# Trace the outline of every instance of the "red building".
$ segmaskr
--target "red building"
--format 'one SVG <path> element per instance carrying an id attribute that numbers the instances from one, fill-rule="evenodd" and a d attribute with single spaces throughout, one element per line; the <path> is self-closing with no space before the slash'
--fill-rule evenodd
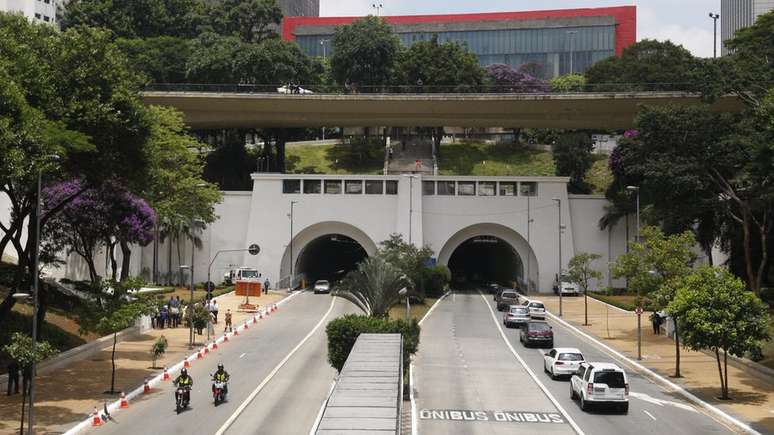
<path id="1" fill-rule="evenodd" d="M 636 41 L 636 6 L 517 12 L 400 16 L 384 16 L 404 45 L 409 45 L 416 41 L 429 40 L 434 34 L 442 41 L 460 41 L 478 56 L 482 65 L 502 63 L 517 67 L 530 63 L 543 77 L 548 78 L 572 72 L 583 72 L 595 62 L 614 55 L 620 55 L 623 49 Z M 296 40 L 307 54 L 315 56 L 329 55 L 332 49 L 330 40 L 336 27 L 349 24 L 360 17 L 285 17 L 282 26 L 282 35 L 285 40 Z"/>

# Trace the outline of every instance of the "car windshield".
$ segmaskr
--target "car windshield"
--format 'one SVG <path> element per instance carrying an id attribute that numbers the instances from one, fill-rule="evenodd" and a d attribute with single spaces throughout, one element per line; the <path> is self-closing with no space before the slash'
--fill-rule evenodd
<path id="1" fill-rule="evenodd" d="M 544 309 L 544 305 L 541 303 L 531 303 L 530 306 L 531 308 Z"/>
<path id="2" fill-rule="evenodd" d="M 258 271 L 256 270 L 242 270 L 240 274 L 242 278 L 257 278 L 258 276 Z"/>
<path id="3" fill-rule="evenodd" d="M 598 383 L 605 384 L 610 388 L 624 388 L 625 386 L 624 373 L 617 371 L 603 371 L 595 373 L 594 378 L 594 383 Z"/>
<path id="4" fill-rule="evenodd" d="M 328 285 L 329 283 L 330 282 L 323 280 L 319 280 L 321 281 L 317 281 L 316 285 Z"/>
<path id="5" fill-rule="evenodd" d="M 525 314 L 529 311 L 525 308 L 515 307 L 513 308 L 511 308 L 510 312 L 514 314 Z"/>
<path id="6" fill-rule="evenodd" d="M 564 361 L 583 361 L 584 359 L 582 355 L 583 354 L 575 353 L 561 353 L 558 358 L 559 360 Z"/>
<path id="7" fill-rule="evenodd" d="M 503 298 L 508 298 L 513 299 L 517 298 L 517 297 L 516 293 L 510 292 L 503 292 L 501 296 Z"/>
<path id="8" fill-rule="evenodd" d="M 561 282 L 566 283 L 572 283 L 572 282 L 571 278 L 567 275 L 562 275 L 561 278 Z"/>
<path id="9" fill-rule="evenodd" d="M 544 323 L 532 323 L 529 325 L 529 329 L 539 331 L 545 331 L 550 330 L 550 326 L 548 324 Z"/>

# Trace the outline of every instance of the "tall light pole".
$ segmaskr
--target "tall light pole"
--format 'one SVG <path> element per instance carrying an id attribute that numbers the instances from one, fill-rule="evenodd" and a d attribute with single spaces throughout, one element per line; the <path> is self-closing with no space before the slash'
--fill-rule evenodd
<path id="1" fill-rule="evenodd" d="M 557 202 L 558 206 L 558 265 L 557 284 L 559 284 L 559 316 L 562 317 L 563 315 L 563 301 L 561 285 L 562 267 L 562 243 L 561 239 L 562 233 L 562 215 L 561 198 L 553 198 L 553 201 Z"/>
<path id="2" fill-rule="evenodd" d="M 290 201 L 290 212 L 288 216 L 290 220 L 290 229 L 289 252 L 290 270 L 289 287 L 291 291 L 293 288 L 294 269 L 293 252 L 293 241 L 294 233 L 293 229 L 294 219 L 294 205 L 297 204 L 297 201 Z"/>
<path id="3" fill-rule="evenodd" d="M 195 253 L 196 248 L 195 243 L 195 237 L 196 227 L 198 223 L 203 223 L 203 221 L 195 219 L 196 210 L 192 203 L 190 222 L 191 259 L 190 270 L 190 278 L 189 319 L 189 349 L 193 349 L 193 339 L 194 335 L 193 333 L 194 293 L 195 283 L 194 285 Z M 207 186 L 207 184 L 201 183 L 193 185 L 193 200 L 195 203 L 196 197 L 196 190 Z"/>
<path id="4" fill-rule="evenodd" d="M 327 43 L 331 40 L 327 39 L 323 39 L 319 41 L 322 48 L 323 55 L 323 59 L 326 59 L 326 43 Z"/>
<path id="5" fill-rule="evenodd" d="M 713 57 L 717 59 L 717 23 L 720 16 L 719 14 L 710 12 L 709 16 L 713 21 L 714 25 L 713 52 Z"/>
<path id="6" fill-rule="evenodd" d="M 373 5 L 372 3 L 372 8 L 376 10 L 376 16 L 379 17 L 380 15 L 380 11 L 383 7 L 383 4 L 381 3 L 374 3 Z"/>
<path id="7" fill-rule="evenodd" d="M 641 321 L 642 311 L 641 307 L 639 286 L 637 286 L 636 308 L 637 322 L 637 359 L 642 360 L 641 350 L 642 340 Z M 637 228 L 636 239 L 637 243 L 640 243 L 640 188 L 637 186 L 627 186 L 627 190 L 634 193 L 636 196 L 636 214 Z"/>
<path id="8" fill-rule="evenodd" d="M 570 74 L 574 74 L 574 43 L 575 37 L 578 33 L 578 31 L 567 31 L 567 34 L 569 38 L 570 42 L 570 49 L 569 53 L 570 61 Z"/>
<path id="9" fill-rule="evenodd" d="M 413 179 L 418 178 L 418 175 L 408 174 L 402 174 L 409 179 L 410 192 L 409 211 L 409 226 L 408 243 L 412 245 L 412 231 L 413 209 Z"/>
<path id="10" fill-rule="evenodd" d="M 530 282 L 531 276 L 530 272 L 531 260 L 531 244 L 530 235 L 532 219 L 531 216 L 531 205 L 530 196 L 527 196 L 527 239 L 528 245 L 530 249 L 527 253 L 527 293 L 529 293 L 531 289 Z"/>

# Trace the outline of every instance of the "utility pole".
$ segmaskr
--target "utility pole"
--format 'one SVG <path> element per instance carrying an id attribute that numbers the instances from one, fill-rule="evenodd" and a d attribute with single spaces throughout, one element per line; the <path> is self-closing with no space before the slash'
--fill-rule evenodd
<path id="1" fill-rule="evenodd" d="M 402 174 L 409 179 L 410 192 L 409 211 L 409 229 L 408 240 L 409 244 L 412 244 L 412 231 L 413 209 L 413 179 L 418 178 L 418 175 L 408 174 Z"/>
<path id="2" fill-rule="evenodd" d="M 293 287 L 294 270 L 293 251 L 293 239 L 294 233 L 293 229 L 294 219 L 294 206 L 298 201 L 290 201 L 290 212 L 289 216 L 290 220 L 290 233 L 289 250 L 290 272 L 289 287 L 292 291 Z"/>
<path id="3" fill-rule="evenodd" d="M 713 21 L 714 25 L 713 52 L 713 57 L 717 59 L 717 23 L 720 16 L 719 14 L 710 12 L 709 16 Z"/>
<path id="4" fill-rule="evenodd" d="M 530 251 L 527 252 L 527 293 L 529 293 L 531 289 L 530 283 L 531 277 L 530 271 L 531 261 L 531 246 L 530 233 L 532 220 L 531 217 L 531 205 L 530 196 L 527 196 L 527 240 Z"/>
<path id="5" fill-rule="evenodd" d="M 641 307 L 639 285 L 637 288 L 636 310 L 637 320 L 637 359 L 642 360 L 642 354 L 641 350 L 642 344 L 642 338 L 641 321 L 642 309 Z M 637 186 L 627 186 L 627 190 L 634 193 L 636 196 L 636 217 L 637 225 L 636 242 L 640 243 L 641 240 L 640 235 L 640 188 Z"/>
<path id="6" fill-rule="evenodd" d="M 559 297 L 559 316 L 562 317 L 563 315 L 563 300 L 561 284 L 562 270 L 562 245 L 561 241 L 562 229 L 562 215 L 561 198 L 553 198 L 553 200 L 557 202 L 558 206 L 558 268 L 557 281 Z"/>

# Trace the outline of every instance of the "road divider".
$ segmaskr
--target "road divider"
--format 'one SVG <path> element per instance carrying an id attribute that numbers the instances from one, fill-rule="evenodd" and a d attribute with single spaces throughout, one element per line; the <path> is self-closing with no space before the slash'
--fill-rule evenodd
<path id="1" fill-rule="evenodd" d="M 164 371 L 150 379 L 145 378 L 143 385 L 130 392 L 126 397 L 128 401 L 142 395 L 146 395 L 151 393 L 153 387 L 171 378 L 170 374 L 189 367 L 192 360 L 196 360 L 200 350 L 195 353 L 190 355 L 181 361 L 168 369 L 165 367 Z M 91 414 L 86 419 L 66 431 L 63 435 L 74 435 L 78 434 L 92 426 L 94 420 Z M 267 318 L 271 310 L 277 311 L 279 306 L 290 301 L 303 292 L 294 292 L 276 303 L 268 306 L 258 313 L 264 313 Z M 217 344 L 229 341 L 229 334 L 238 335 L 234 333 L 246 325 L 244 324 L 235 328 L 233 333 L 227 332 L 212 342 L 213 350 L 218 348 Z M 121 400 L 119 399 L 109 404 L 105 403 L 104 406 L 106 413 L 112 413 L 121 409 Z"/>

